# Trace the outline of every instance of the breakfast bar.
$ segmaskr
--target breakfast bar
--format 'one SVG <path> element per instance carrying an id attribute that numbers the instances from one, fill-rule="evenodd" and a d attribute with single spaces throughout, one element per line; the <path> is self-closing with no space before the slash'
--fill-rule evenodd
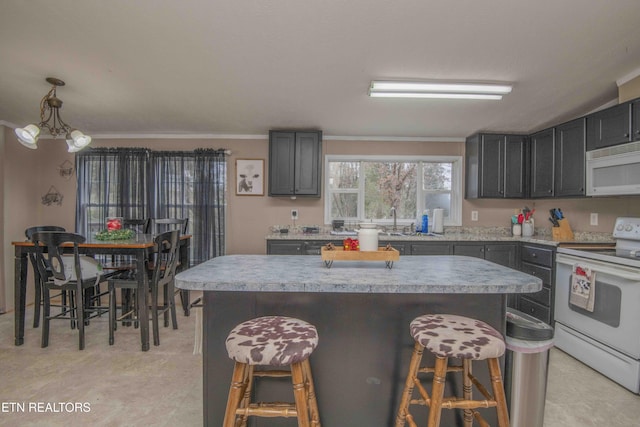
<path id="1" fill-rule="evenodd" d="M 311 359 L 322 425 L 330 426 L 370 427 L 392 425 L 399 403 L 413 345 L 408 324 L 417 316 L 428 313 L 445 313 L 462 315 L 482 320 L 504 333 L 507 294 L 535 292 L 541 289 L 542 281 L 536 277 L 481 259 L 462 256 L 413 256 L 400 258 L 391 269 L 379 261 L 337 261 L 328 269 L 318 256 L 229 255 L 212 259 L 177 275 L 175 285 L 183 290 L 204 290 L 203 327 L 203 396 L 204 426 L 222 425 L 233 365 L 226 352 L 225 340 L 232 327 L 246 320 L 263 315 L 282 315 L 300 318 L 316 326 L 319 336 L 319 344 Z M 277 384 L 257 384 L 254 391 L 258 397 L 273 401 L 290 401 L 291 385 L 283 381 Z M 259 424 L 250 419 L 250 426 L 296 425 L 295 419 L 260 419 Z M 444 411 L 442 425 L 462 425 L 462 421 L 451 411 Z M 487 370 L 478 369 L 474 372 L 483 382 L 487 380 Z M 416 416 L 418 423 L 426 424 L 426 410 Z M 461 387 L 460 381 L 447 379 L 447 387 Z M 486 413 L 489 422 L 495 422 L 492 411 Z"/>

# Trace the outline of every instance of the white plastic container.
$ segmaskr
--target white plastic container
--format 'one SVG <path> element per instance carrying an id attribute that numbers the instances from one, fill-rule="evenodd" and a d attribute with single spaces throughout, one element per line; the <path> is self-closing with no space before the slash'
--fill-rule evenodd
<path id="1" fill-rule="evenodd" d="M 358 236 L 360 251 L 378 251 L 378 232 L 377 225 L 373 223 L 360 223 L 360 228 L 358 231 Z"/>

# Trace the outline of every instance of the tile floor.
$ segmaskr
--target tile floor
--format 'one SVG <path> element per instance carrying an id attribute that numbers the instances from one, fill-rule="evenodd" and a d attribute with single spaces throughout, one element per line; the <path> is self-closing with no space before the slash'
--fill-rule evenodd
<path id="1" fill-rule="evenodd" d="M 138 329 L 120 328 L 117 332 L 115 346 L 108 346 L 106 318 L 93 321 L 87 334 L 86 351 L 77 351 L 77 333 L 57 322 L 53 323 L 49 348 L 40 349 L 40 329 L 31 328 L 32 310 L 28 310 L 24 346 L 15 347 L 13 313 L 0 315 L 0 426 L 202 426 L 202 356 L 193 354 L 195 315 L 188 317 L 179 314 L 177 331 L 161 328 L 161 346 L 144 353 L 140 351 Z M 549 377 L 544 427 L 588 427 L 592 426 L 627 427 L 640 425 L 640 397 L 621 387 L 559 350 L 551 349 Z M 80 410 L 65 413 L 70 403 L 80 403 Z M 41 405 L 30 409 L 28 404 Z M 24 411 L 17 405 L 24 403 Z"/>

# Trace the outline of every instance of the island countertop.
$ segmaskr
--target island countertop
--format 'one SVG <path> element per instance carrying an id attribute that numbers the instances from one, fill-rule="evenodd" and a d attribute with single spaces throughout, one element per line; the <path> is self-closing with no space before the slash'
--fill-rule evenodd
<path id="1" fill-rule="evenodd" d="M 536 292 L 543 288 L 541 279 L 482 259 L 463 256 L 413 256 L 401 257 L 389 270 L 383 261 L 335 261 L 330 269 L 326 267 L 320 257 L 276 255 L 228 255 L 212 259 L 176 275 L 176 287 L 188 290 L 216 291 L 345 293 L 436 293 L 453 294 L 460 293 L 477 294 L 482 293 L 493 294 Z"/>

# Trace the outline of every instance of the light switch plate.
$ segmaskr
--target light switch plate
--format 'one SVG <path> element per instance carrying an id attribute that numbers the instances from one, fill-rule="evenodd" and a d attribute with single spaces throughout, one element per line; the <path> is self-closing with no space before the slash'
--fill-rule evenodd
<path id="1" fill-rule="evenodd" d="M 597 226 L 598 224 L 598 213 L 591 213 L 590 216 L 590 225 L 593 226 Z"/>
<path id="2" fill-rule="evenodd" d="M 473 210 L 475 211 L 471 211 L 471 220 L 474 221 L 478 221 L 478 211 Z"/>

